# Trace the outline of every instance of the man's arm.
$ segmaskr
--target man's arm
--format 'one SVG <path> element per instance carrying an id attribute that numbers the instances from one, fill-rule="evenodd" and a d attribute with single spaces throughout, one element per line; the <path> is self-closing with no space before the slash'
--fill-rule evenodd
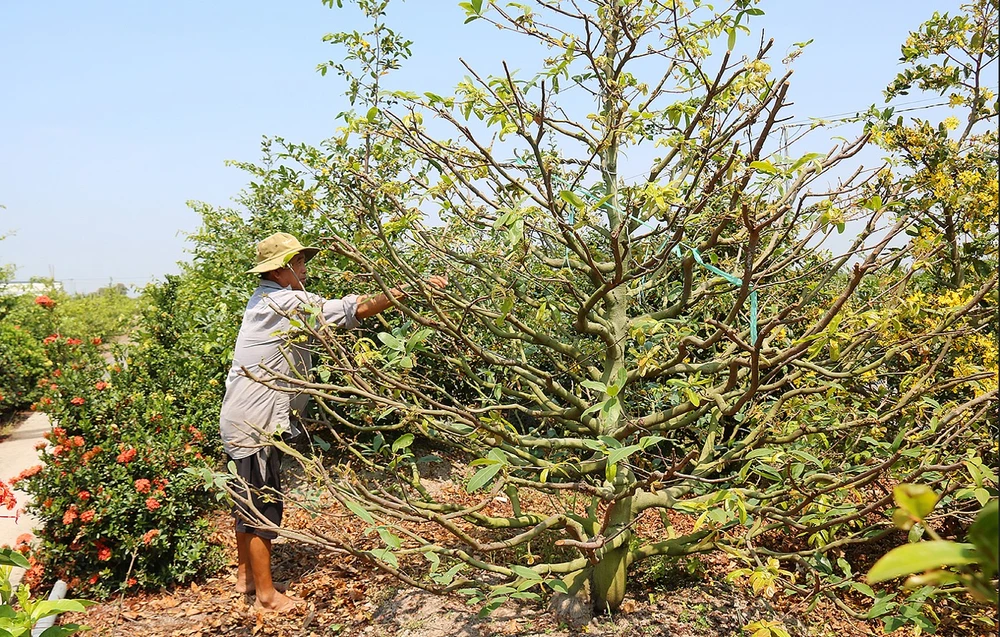
<path id="1" fill-rule="evenodd" d="M 376 315 L 393 305 L 386 294 L 381 293 L 377 295 L 368 295 L 360 297 L 357 304 L 356 317 L 360 320 Z M 428 278 L 428 283 L 438 289 L 443 289 L 447 284 L 447 277 L 434 275 Z M 393 288 L 389 290 L 395 299 L 405 298 L 407 292 L 401 288 Z"/>

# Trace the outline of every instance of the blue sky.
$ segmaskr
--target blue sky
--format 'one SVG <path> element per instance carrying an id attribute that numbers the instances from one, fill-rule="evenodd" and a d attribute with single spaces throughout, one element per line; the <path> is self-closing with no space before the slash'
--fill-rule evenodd
<path id="1" fill-rule="evenodd" d="M 263 134 L 316 144 L 334 132 L 336 114 L 347 107 L 339 79 L 315 73 L 316 64 L 336 56 L 337 49 L 320 41 L 324 33 L 363 27 L 354 11 L 326 9 L 319 0 L 239 0 L 136 2 L 98 0 L 85 3 L 0 3 L 0 206 L 0 235 L 14 233 L 0 243 L 0 263 L 15 263 L 18 279 L 53 274 L 72 291 L 88 292 L 113 280 L 135 285 L 177 270 L 176 262 L 185 259 L 184 234 L 197 228 L 198 218 L 184 203 L 193 199 L 226 206 L 247 181 L 242 171 L 224 166 L 225 159 L 256 160 Z M 956 11 L 957 0 L 895 0 L 843 1 L 765 0 L 758 5 L 766 14 L 750 25 L 775 39 L 773 66 L 777 67 L 793 42 L 815 39 L 794 65 L 791 114 L 800 119 L 852 112 L 882 100 L 881 91 L 896 73 L 901 41 L 934 11 Z M 490 73 L 500 70 L 500 59 L 527 65 L 526 50 L 505 45 L 493 28 L 479 22 L 466 25 L 457 0 L 398 0 L 390 8 L 390 23 L 414 41 L 414 57 L 399 76 L 400 84 L 416 90 L 446 91 L 464 75 L 459 56 Z M 930 97 L 911 94 L 908 102 Z"/>

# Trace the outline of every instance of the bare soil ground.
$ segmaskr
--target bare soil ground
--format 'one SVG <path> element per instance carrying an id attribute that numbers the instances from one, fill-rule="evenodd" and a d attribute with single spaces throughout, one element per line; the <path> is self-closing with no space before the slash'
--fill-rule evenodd
<path id="1" fill-rule="evenodd" d="M 93 637 L 223 637 L 314 637 L 340 635 L 368 637 L 487 637 L 509 635 L 565 637 L 581 634 L 601 636 L 709 637 L 750 635 L 743 627 L 760 619 L 777 623 L 792 637 L 873 637 L 885 634 L 880 621 L 853 619 L 826 599 L 811 609 L 807 600 L 779 595 L 769 600 L 755 595 L 744 584 L 726 583 L 726 574 L 742 566 L 721 552 L 680 561 L 653 563 L 631 582 L 621 610 L 613 616 L 598 616 L 572 627 L 561 621 L 541 603 L 510 603 L 484 618 L 460 596 L 438 596 L 402 585 L 398 580 L 351 556 L 340 555 L 312 546 L 280 538 L 274 543 L 273 568 L 275 580 L 288 582 L 290 593 L 306 602 L 297 612 L 283 616 L 255 611 L 252 599 L 234 591 L 236 554 L 230 516 L 218 513 L 213 540 L 224 547 L 230 566 L 218 577 L 168 590 L 132 594 L 91 607 L 86 614 L 62 616 L 60 623 L 73 621 L 91 626 Z M 287 510 L 284 527 L 295 530 L 307 529 L 350 537 L 357 547 L 370 548 L 363 522 L 334 505 L 318 518 L 297 509 Z M 963 619 L 948 617 L 948 607 L 936 608 L 943 621 L 938 633 L 946 637 L 997 635 L 996 630 L 977 628 Z M 443 492 L 465 494 L 451 468 L 439 466 L 428 487 Z M 634 529 L 641 535 L 659 537 L 666 531 L 657 516 L 642 517 Z M 688 533 L 693 520 L 678 516 L 671 520 L 676 532 Z M 866 598 L 851 601 L 857 611 L 866 611 L 871 601 Z M 912 627 L 896 630 L 894 637 L 914 635 Z"/>

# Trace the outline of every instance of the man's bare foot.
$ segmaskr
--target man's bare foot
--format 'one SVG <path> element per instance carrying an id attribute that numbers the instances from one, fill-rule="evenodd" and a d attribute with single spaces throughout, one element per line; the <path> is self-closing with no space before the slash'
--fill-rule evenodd
<path id="1" fill-rule="evenodd" d="M 273 595 L 269 600 L 265 601 L 258 597 L 254 605 L 255 609 L 271 612 L 291 612 L 302 604 L 302 600 L 292 598 L 276 590 Z"/>
<path id="2" fill-rule="evenodd" d="M 255 584 L 252 580 L 248 582 L 241 582 L 238 578 L 234 589 L 239 593 L 250 595 L 254 595 L 256 592 Z M 282 581 L 283 582 L 273 582 L 273 586 L 275 590 L 283 593 L 287 591 L 289 584 L 290 583 Z"/>
<path id="3" fill-rule="evenodd" d="M 239 593 L 248 594 L 253 594 L 255 591 L 255 586 L 253 580 L 251 579 L 248 580 L 237 577 L 235 586 L 235 590 Z"/>

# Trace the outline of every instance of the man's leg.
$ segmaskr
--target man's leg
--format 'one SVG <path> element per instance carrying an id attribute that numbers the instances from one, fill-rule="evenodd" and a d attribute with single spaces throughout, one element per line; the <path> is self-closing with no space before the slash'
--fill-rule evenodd
<path id="1" fill-rule="evenodd" d="M 250 562 L 250 542 L 251 534 L 239 531 L 238 528 L 235 532 L 237 545 L 238 559 L 238 564 L 236 586 L 237 592 L 251 594 L 255 593 L 255 585 L 253 571 Z"/>
<path id="2" fill-rule="evenodd" d="M 271 569 L 271 541 L 253 534 L 248 534 L 249 567 L 252 572 L 256 596 L 256 604 L 265 609 L 276 611 L 289 611 L 299 603 L 280 592 L 276 589 L 272 580 Z"/>

